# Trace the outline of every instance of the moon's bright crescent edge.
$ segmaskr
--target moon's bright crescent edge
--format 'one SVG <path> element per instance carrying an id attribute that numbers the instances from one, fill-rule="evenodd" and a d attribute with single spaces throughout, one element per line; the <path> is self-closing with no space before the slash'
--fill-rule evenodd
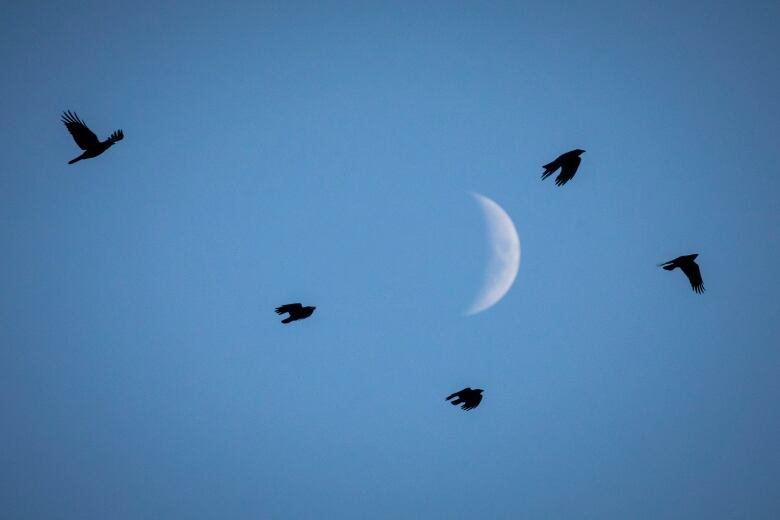
<path id="1" fill-rule="evenodd" d="M 494 201 L 477 193 L 471 193 L 482 209 L 487 224 L 491 254 L 486 268 L 484 280 L 481 288 L 469 308 L 465 311 L 465 315 L 472 315 L 483 311 L 494 305 L 501 300 L 511 287 L 517 275 L 519 269 L 521 253 L 520 241 L 514 225 L 507 213 Z"/>

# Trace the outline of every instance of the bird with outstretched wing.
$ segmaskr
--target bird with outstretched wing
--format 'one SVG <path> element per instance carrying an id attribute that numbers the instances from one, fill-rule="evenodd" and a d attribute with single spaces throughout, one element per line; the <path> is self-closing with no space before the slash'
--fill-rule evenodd
<path id="1" fill-rule="evenodd" d="M 558 186 L 562 186 L 574 177 L 581 162 L 581 154 L 586 151 L 580 149 L 576 149 L 560 155 L 554 161 L 542 166 L 545 170 L 542 175 L 542 180 L 547 178 L 560 168 L 561 172 L 556 178 L 555 183 Z"/>
<path id="2" fill-rule="evenodd" d="M 96 157 L 101 154 L 115 143 L 123 139 L 124 135 L 122 129 L 118 130 L 111 134 L 109 138 L 101 142 L 98 138 L 76 114 L 69 111 L 65 111 L 62 116 L 62 121 L 72 136 L 77 145 L 84 151 L 80 156 L 75 158 L 67 163 L 72 164 L 80 160 Z"/>
<path id="3" fill-rule="evenodd" d="M 482 395 L 483 389 L 471 389 L 469 386 L 448 396 L 446 399 L 448 401 L 452 400 L 451 404 L 456 406 L 460 404 L 462 409 L 467 411 L 476 408 L 480 403 L 483 397 Z"/>
<path id="4" fill-rule="evenodd" d="M 286 304 L 276 308 L 275 312 L 280 315 L 286 313 L 290 315 L 281 321 L 284 325 L 294 321 L 307 318 L 312 315 L 316 307 L 312 306 L 304 306 L 300 303 L 293 303 L 289 304 Z"/>
<path id="5" fill-rule="evenodd" d="M 666 270 L 671 271 L 679 267 L 688 279 L 694 292 L 701 295 L 705 290 L 700 269 L 695 260 L 698 256 L 698 254 L 691 254 L 678 257 L 665 263 L 659 264 L 659 266 Z"/>

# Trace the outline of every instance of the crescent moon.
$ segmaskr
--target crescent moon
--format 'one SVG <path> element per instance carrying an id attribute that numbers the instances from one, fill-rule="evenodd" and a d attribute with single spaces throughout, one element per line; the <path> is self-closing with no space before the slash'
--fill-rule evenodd
<path id="1" fill-rule="evenodd" d="M 485 219 L 490 247 L 490 258 L 487 265 L 482 286 L 465 315 L 474 315 L 491 307 L 501 300 L 511 287 L 518 273 L 521 255 L 520 241 L 514 225 L 508 214 L 494 201 L 480 194 L 472 193 L 483 212 Z"/>

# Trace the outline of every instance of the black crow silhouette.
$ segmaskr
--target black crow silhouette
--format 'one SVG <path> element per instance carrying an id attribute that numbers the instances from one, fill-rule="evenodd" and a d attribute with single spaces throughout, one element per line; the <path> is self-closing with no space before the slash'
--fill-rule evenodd
<path id="1" fill-rule="evenodd" d="M 278 314 L 289 313 L 288 317 L 282 320 L 283 325 L 294 321 L 307 318 L 312 315 L 312 314 L 316 308 L 315 306 L 308 306 L 304 307 L 301 303 L 293 303 L 291 304 L 287 304 L 276 308 L 275 311 Z"/>
<path id="2" fill-rule="evenodd" d="M 545 170 L 542 175 L 542 180 L 544 180 L 560 168 L 562 172 L 556 177 L 555 184 L 560 187 L 573 178 L 580 164 L 581 160 L 580 155 L 586 151 L 579 149 L 575 149 L 561 155 L 551 162 L 543 166 Z"/>
<path id="3" fill-rule="evenodd" d="M 692 254 L 690 255 L 685 255 L 659 265 L 661 267 L 666 270 L 671 271 L 678 267 L 680 268 L 687 277 L 694 291 L 699 294 L 703 293 L 705 290 L 699 266 L 696 264 L 695 260 L 699 254 Z"/>
<path id="4" fill-rule="evenodd" d="M 75 113 L 68 111 L 63 113 L 62 120 L 76 143 L 85 152 L 68 162 L 69 165 L 81 160 L 95 157 L 101 154 L 116 142 L 122 140 L 124 136 L 121 129 L 114 132 L 109 138 L 104 141 L 99 141 L 97 137 Z"/>
<path id="5" fill-rule="evenodd" d="M 457 392 L 450 395 L 445 399 L 449 401 L 457 396 L 457 399 L 451 401 L 451 404 L 456 406 L 462 404 L 462 410 L 470 410 L 477 407 L 480 403 L 483 397 L 482 395 L 483 389 L 471 389 L 469 386 Z"/>

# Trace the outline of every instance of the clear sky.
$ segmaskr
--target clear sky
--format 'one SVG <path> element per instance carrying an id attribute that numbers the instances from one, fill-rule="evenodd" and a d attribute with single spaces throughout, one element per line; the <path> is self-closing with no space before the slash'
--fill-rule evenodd
<path id="1" fill-rule="evenodd" d="M 11 519 L 592 518 L 780 518 L 780 326 L 778 322 L 780 86 L 778 2 L 542 2 L 313 2 L 309 3 L 11 2 L 0 7 L 0 107 L 2 111 L 0 169 L 0 516 Z M 502 206 L 515 222 L 523 248 L 519 276 L 504 300 L 480 315 L 461 316 L 478 291 L 488 249 L 481 213 L 470 192 L 482 193 Z M 58 118 L 65 109 L 75 110 L 102 139 L 120 127 L 126 138 L 100 157 L 68 165 L 80 152 Z M 577 177 L 561 188 L 540 179 L 541 165 L 572 148 L 586 149 Z M 697 296 L 679 271 L 667 274 L 655 264 L 697 251 L 707 292 Z M 444 396 L 467 385 L 486 390 L 481 406 L 468 414 L 445 403 Z M 312 318 L 283 327 L 273 307 L 297 301 L 318 306 Z"/>

